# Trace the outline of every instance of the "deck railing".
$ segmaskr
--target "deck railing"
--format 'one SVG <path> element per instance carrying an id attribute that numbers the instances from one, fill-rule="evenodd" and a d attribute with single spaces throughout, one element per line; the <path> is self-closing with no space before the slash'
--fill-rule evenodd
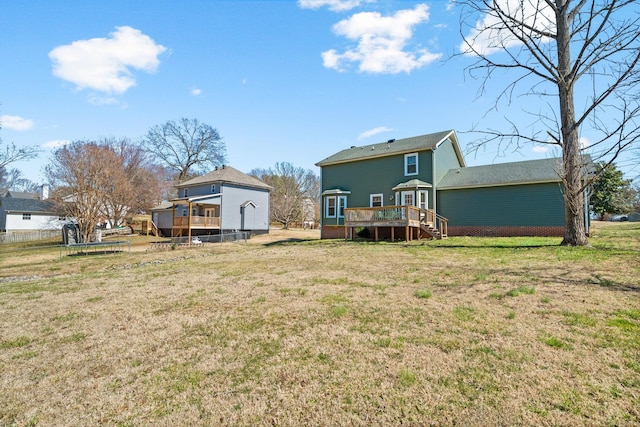
<path id="1" fill-rule="evenodd" d="M 410 206 L 387 206 L 385 207 L 359 208 L 349 208 L 345 209 L 345 225 L 350 225 L 355 223 L 364 225 L 377 224 L 381 226 L 390 225 L 407 225 L 415 222 L 419 223 L 421 215 L 421 208 Z"/>
<path id="2" fill-rule="evenodd" d="M 344 212 L 344 223 L 346 227 L 372 226 L 379 227 L 403 226 L 420 227 L 421 225 L 430 226 L 438 230 L 442 237 L 446 237 L 448 232 L 448 219 L 442 216 L 429 209 L 423 209 L 412 206 L 386 206 L 384 207 L 358 208 L 347 208 Z"/>
<path id="3" fill-rule="evenodd" d="M 220 217 L 193 216 L 190 217 L 186 216 L 184 217 L 174 217 L 173 226 L 175 227 L 188 228 L 190 223 L 191 228 L 220 228 Z"/>

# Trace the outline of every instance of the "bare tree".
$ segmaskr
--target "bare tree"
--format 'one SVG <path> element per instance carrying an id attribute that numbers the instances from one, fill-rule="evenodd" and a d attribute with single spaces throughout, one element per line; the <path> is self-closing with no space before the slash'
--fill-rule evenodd
<path id="1" fill-rule="evenodd" d="M 21 177 L 21 172 L 15 168 L 11 169 L 6 168 L 10 164 L 19 161 L 32 159 L 36 157 L 40 151 L 37 147 L 29 147 L 17 148 L 14 143 L 4 144 L 0 137 L 0 193 L 3 193 L 3 189 L 6 190 L 15 186 L 29 187 L 31 183 L 27 180 Z"/>
<path id="2" fill-rule="evenodd" d="M 77 222 L 84 241 L 89 241 L 91 236 L 99 222 L 104 220 L 105 195 L 113 192 L 121 183 L 121 168 L 113 167 L 120 162 L 115 153 L 93 142 L 76 141 L 54 151 L 50 164 L 44 169 L 49 181 L 54 187 L 52 194 L 52 199 L 66 216 L 74 218 Z"/>
<path id="3" fill-rule="evenodd" d="M 113 226 L 120 225 L 128 213 L 134 210 L 148 209 L 159 202 L 159 192 L 158 179 L 153 173 L 153 169 L 146 167 L 144 153 L 141 148 L 133 145 L 127 140 L 104 139 L 100 142 L 86 141 L 77 141 L 54 151 L 50 164 L 45 169 L 49 181 L 55 188 L 52 197 L 61 211 L 69 217 L 77 219 L 83 238 L 87 241 L 98 224 L 108 222 Z"/>
<path id="4" fill-rule="evenodd" d="M 0 166 L 0 195 L 5 194 L 7 190 L 12 190 L 28 192 L 35 192 L 39 186 L 28 179 L 23 177 L 21 171 L 15 168 L 9 169 Z"/>
<path id="5" fill-rule="evenodd" d="M 250 174 L 262 180 L 273 188 L 270 194 L 270 211 L 271 220 L 282 224 L 286 230 L 292 222 L 298 222 L 302 220 L 303 208 L 305 204 L 305 199 L 311 198 L 317 202 L 319 198 L 319 178 L 310 170 L 295 166 L 287 162 L 280 162 L 275 164 L 274 168 L 264 169 L 254 169 Z"/>
<path id="6" fill-rule="evenodd" d="M 483 80 L 479 93 L 483 95 L 488 84 L 502 71 L 514 74 L 495 101 L 495 109 L 502 100 L 510 104 L 517 95 L 532 95 L 543 101 L 536 104 L 539 108 L 528 132 L 521 131 L 522 125 L 509 120 L 510 131 L 482 130 L 484 137 L 477 141 L 474 149 L 496 140 L 500 147 L 514 145 L 516 149 L 524 142 L 554 145 L 562 150 L 562 167 L 559 173 L 563 181 L 565 209 L 565 233 L 562 245 L 588 245 L 583 219 L 584 205 L 583 191 L 595 177 L 587 177 L 580 138 L 581 130 L 586 127 L 599 137 L 589 145 L 589 152 L 596 160 L 611 164 L 623 152 L 640 139 L 638 88 L 640 84 L 640 5 L 635 0 L 460 0 L 463 7 L 461 33 L 463 37 L 462 54 L 475 57 L 476 61 L 467 69 L 472 76 L 480 76 Z"/>
<path id="7" fill-rule="evenodd" d="M 148 152 L 152 155 L 162 164 L 175 171 L 179 183 L 190 177 L 192 173 L 206 172 L 206 168 L 212 168 L 224 164 L 226 160 L 226 146 L 216 129 L 196 119 L 189 119 L 183 118 L 177 122 L 171 121 L 152 127 L 142 141 Z"/>
<path id="8" fill-rule="evenodd" d="M 147 212 L 161 201 L 161 190 L 160 177 L 158 173 L 158 166 L 149 162 L 148 154 L 141 146 L 133 144 L 128 138 L 119 139 L 109 138 L 101 140 L 101 145 L 106 149 L 112 150 L 118 158 L 118 165 L 113 165 L 122 169 L 121 180 L 118 187 L 111 193 L 106 195 L 105 203 L 107 210 L 119 214 L 112 217 L 118 226 L 129 212 Z"/>

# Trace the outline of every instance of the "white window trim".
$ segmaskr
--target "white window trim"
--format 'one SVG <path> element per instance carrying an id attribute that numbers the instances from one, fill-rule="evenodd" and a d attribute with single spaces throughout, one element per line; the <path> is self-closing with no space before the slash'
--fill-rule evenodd
<path id="1" fill-rule="evenodd" d="M 188 188 L 184 188 L 183 191 L 183 197 L 186 197 L 184 198 L 188 197 Z"/>
<path id="2" fill-rule="evenodd" d="M 329 196 L 325 198 L 325 217 L 328 218 L 336 218 L 337 214 L 337 208 L 338 210 L 336 196 Z M 330 208 L 329 201 L 333 199 L 333 204 L 334 214 L 332 215 L 329 214 L 329 206 Z"/>
<path id="3" fill-rule="evenodd" d="M 418 175 L 419 173 L 419 157 L 417 152 L 413 153 L 409 153 L 404 155 L 404 174 L 405 176 L 409 176 Z M 410 158 L 411 157 L 415 157 L 416 161 L 415 165 L 416 169 L 417 170 L 413 173 L 409 173 L 408 170 L 408 158 Z"/>
<path id="4" fill-rule="evenodd" d="M 338 196 L 337 205 L 337 212 L 338 218 L 344 218 L 344 211 L 347 207 L 347 196 Z"/>
<path id="5" fill-rule="evenodd" d="M 370 207 L 374 207 L 373 205 L 373 201 L 374 197 L 379 197 L 380 199 L 380 206 L 384 206 L 384 197 L 382 193 L 377 193 L 375 194 L 370 194 Z"/>

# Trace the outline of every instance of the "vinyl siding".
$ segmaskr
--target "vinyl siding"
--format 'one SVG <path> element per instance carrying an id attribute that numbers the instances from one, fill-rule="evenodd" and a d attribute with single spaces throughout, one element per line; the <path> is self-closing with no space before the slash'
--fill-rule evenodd
<path id="1" fill-rule="evenodd" d="M 6 217 L 5 227 L 6 231 L 27 231 L 44 230 L 61 229 L 64 221 L 60 221 L 58 216 L 37 214 L 38 213 L 30 213 L 30 219 L 28 220 L 23 219 L 23 213 L 8 213 Z"/>
<path id="2" fill-rule="evenodd" d="M 450 139 L 448 139 L 440 145 L 435 151 L 436 163 L 436 183 L 439 183 L 440 181 L 447 173 L 450 169 L 457 169 L 461 167 L 460 163 L 455 152 L 453 145 Z"/>
<path id="3" fill-rule="evenodd" d="M 412 179 L 419 179 L 426 182 L 431 183 L 432 179 L 431 162 L 431 151 L 420 151 L 418 155 L 418 175 L 404 176 L 404 154 L 326 166 L 322 168 L 322 191 L 339 188 L 351 192 L 347 197 L 348 203 L 347 207 L 369 207 L 371 194 L 382 194 L 384 206 L 395 204 L 392 188 L 399 184 Z"/>
<path id="4" fill-rule="evenodd" d="M 250 189 L 223 183 L 222 188 L 221 219 L 221 228 L 224 230 L 240 230 L 242 226 L 241 209 L 241 205 L 248 201 L 253 201 L 257 206 L 254 213 L 253 220 L 256 227 L 254 230 L 269 230 L 269 190 Z"/>
<path id="5" fill-rule="evenodd" d="M 546 183 L 492 187 L 446 190 L 438 190 L 438 212 L 448 219 L 451 226 L 562 226 L 564 222 L 564 209 L 562 189 L 560 183 Z"/>

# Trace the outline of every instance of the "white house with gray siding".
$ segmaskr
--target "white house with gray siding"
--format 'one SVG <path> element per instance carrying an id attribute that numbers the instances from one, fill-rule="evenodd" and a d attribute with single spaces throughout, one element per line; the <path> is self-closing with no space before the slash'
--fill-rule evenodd
<path id="1" fill-rule="evenodd" d="M 31 193 L 10 191 L 0 198 L 0 232 L 12 233 L 37 231 L 46 230 L 61 230 L 64 220 L 56 211 L 54 206 L 50 201 L 46 200 L 48 196 L 48 189 L 45 185 L 40 193 Z"/>
<path id="2" fill-rule="evenodd" d="M 178 193 L 178 198 L 165 203 L 152 209 L 152 219 L 164 235 L 172 237 L 213 234 L 235 231 L 245 231 L 255 235 L 269 232 L 269 194 L 272 188 L 260 180 L 229 166 L 223 166 L 206 174 L 184 182 L 176 186 Z"/>

